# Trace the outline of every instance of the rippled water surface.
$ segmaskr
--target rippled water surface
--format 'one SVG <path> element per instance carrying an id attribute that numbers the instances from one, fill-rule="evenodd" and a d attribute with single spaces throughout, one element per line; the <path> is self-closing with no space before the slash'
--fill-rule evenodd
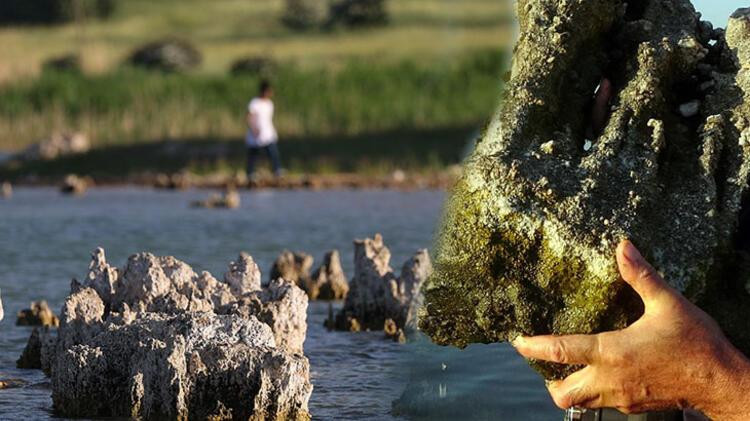
<path id="1" fill-rule="evenodd" d="M 7 318 L 0 324 L 0 378 L 17 378 L 26 381 L 23 388 L 0 390 L 0 420 L 43 420 L 52 418 L 49 382 L 40 371 L 15 369 L 15 363 L 25 344 L 31 329 L 14 326 L 14 314 L 32 300 L 47 299 L 56 311 L 68 292 L 71 278 L 82 278 L 86 274 L 90 253 L 97 245 L 105 248 L 109 262 L 121 268 L 129 255 L 141 251 L 177 256 L 199 270 L 207 270 L 220 277 L 228 264 L 241 250 L 251 253 L 266 275 L 274 258 L 285 248 L 310 252 L 319 262 L 325 251 L 335 248 L 341 250 L 344 269 L 350 277 L 352 272 L 352 240 L 381 232 L 392 253 L 392 266 L 398 269 L 416 249 L 429 246 L 441 209 L 443 192 L 351 191 L 303 192 L 299 191 L 243 193 L 241 210 L 227 211 L 189 209 L 188 202 L 206 197 L 207 191 L 165 192 L 142 189 L 95 189 L 82 198 L 63 197 L 52 189 L 17 189 L 11 201 L 0 200 L 0 284 Z M 329 307 L 324 303 L 312 303 L 308 312 L 309 329 L 304 351 L 310 360 L 314 388 L 310 408 L 316 420 L 458 419 L 463 420 L 562 420 L 561 413 L 553 408 L 541 381 L 507 345 L 474 346 L 462 351 L 434 346 L 422 338 L 406 346 L 384 340 L 381 333 L 330 333 L 321 326 Z"/>

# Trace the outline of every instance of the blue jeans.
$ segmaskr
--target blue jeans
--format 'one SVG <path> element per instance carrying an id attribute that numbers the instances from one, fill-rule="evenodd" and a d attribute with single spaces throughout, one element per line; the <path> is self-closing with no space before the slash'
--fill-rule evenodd
<path id="1" fill-rule="evenodd" d="M 261 152 L 265 152 L 269 159 L 275 176 L 281 176 L 281 160 L 277 142 L 274 142 L 268 145 L 260 147 L 247 147 L 247 176 L 251 178 L 254 173 L 257 159 Z"/>

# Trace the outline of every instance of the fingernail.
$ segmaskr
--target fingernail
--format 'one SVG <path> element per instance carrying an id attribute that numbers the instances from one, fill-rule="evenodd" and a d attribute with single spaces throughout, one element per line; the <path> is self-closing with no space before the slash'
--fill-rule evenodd
<path id="1" fill-rule="evenodd" d="M 630 241 L 626 241 L 623 250 L 623 254 L 626 259 L 631 263 L 636 263 L 641 261 L 642 257 L 640 253 L 636 248 Z"/>
<path id="2" fill-rule="evenodd" d="M 524 340 L 523 336 L 519 335 L 516 338 L 511 341 L 512 346 L 517 347 L 523 344 Z"/>

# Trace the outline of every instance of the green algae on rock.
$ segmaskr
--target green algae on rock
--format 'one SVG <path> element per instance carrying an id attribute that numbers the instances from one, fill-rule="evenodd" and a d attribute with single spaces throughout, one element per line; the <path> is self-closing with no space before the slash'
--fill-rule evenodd
<path id="1" fill-rule="evenodd" d="M 732 341 L 746 353 L 750 353 L 750 291 L 744 254 L 737 250 L 740 209 L 750 170 L 750 8 L 736 11 L 725 32 L 702 21 L 688 0 L 636 0 L 626 3 L 614 0 L 519 0 L 517 6 L 521 29 L 503 105 L 489 125 L 449 199 L 438 243 L 435 271 L 424 287 L 425 304 L 420 313 L 420 327 L 439 344 L 460 346 L 510 340 L 516 335 L 589 333 L 623 328 L 642 315 L 642 302 L 618 275 L 613 252 L 621 239 L 632 239 L 669 283 L 716 318 Z M 615 87 L 609 120 L 601 135 L 592 136 L 589 128 L 593 92 L 604 77 Z M 546 378 L 561 378 L 575 368 L 532 362 Z"/>

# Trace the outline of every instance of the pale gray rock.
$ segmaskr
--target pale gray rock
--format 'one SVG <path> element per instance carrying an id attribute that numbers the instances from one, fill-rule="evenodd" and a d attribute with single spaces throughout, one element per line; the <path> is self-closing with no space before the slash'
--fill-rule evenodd
<path id="1" fill-rule="evenodd" d="M 243 296 L 236 302 L 217 310 L 218 313 L 239 315 L 245 318 L 254 316 L 271 327 L 274 333 L 278 347 L 292 353 L 302 353 L 307 330 L 306 311 L 308 303 L 308 296 L 292 282 L 279 278 L 270 283 L 265 289 L 252 294 L 247 294 Z"/>
<path id="2" fill-rule="evenodd" d="M 83 285 L 93 288 L 104 302 L 106 306 L 110 305 L 115 289 L 115 284 L 118 278 L 118 272 L 117 268 L 111 266 L 107 263 L 104 249 L 99 246 L 92 254 L 92 259 L 89 266 L 89 271 Z"/>
<path id="3" fill-rule="evenodd" d="M 108 322 L 105 330 L 86 343 L 75 345 L 59 354 L 52 373 L 53 402 L 56 410 L 69 416 L 92 417 L 106 414 L 146 419 L 205 419 L 211 417 L 222 419 L 308 419 L 307 404 L 312 388 L 309 382 L 309 365 L 306 358 L 300 355 L 291 355 L 277 349 L 269 326 L 252 317 L 248 319 L 210 313 L 184 313 L 173 315 L 161 313 L 145 313 L 130 324 Z"/>
<path id="4" fill-rule="evenodd" d="M 172 257 L 158 257 L 144 252 L 133 256 L 120 272 L 108 264 L 100 248 L 93 253 L 89 273 L 83 285 L 74 280 L 63 306 L 58 334 L 47 331 L 34 331 L 18 365 L 30 368 L 41 368 L 51 377 L 53 403 L 56 411 L 65 416 L 80 417 L 112 416 L 145 419 L 196 419 L 309 420 L 308 402 L 312 389 L 309 378 L 309 362 L 302 352 L 306 331 L 307 296 L 300 288 L 282 280 L 275 281 L 265 289 L 260 289 L 260 272 L 250 256 L 244 255 L 230 265 L 222 283 L 206 272 L 198 274 L 188 265 Z"/>
<path id="5" fill-rule="evenodd" d="M 389 264 L 391 255 L 380 234 L 376 234 L 374 239 L 355 240 L 355 273 L 343 308 L 335 317 L 334 328 L 341 330 L 382 330 L 390 318 L 400 330 L 405 327 L 410 308 L 421 301 L 421 284 L 431 272 L 432 268 L 427 250 L 420 250 L 403 266 L 400 278 L 396 276 Z"/>
<path id="6" fill-rule="evenodd" d="M 224 275 L 224 282 L 229 286 L 232 293 L 237 296 L 261 290 L 261 273 L 258 266 L 250 255 L 246 253 L 241 253 L 236 262 L 230 262 L 229 269 Z"/>

